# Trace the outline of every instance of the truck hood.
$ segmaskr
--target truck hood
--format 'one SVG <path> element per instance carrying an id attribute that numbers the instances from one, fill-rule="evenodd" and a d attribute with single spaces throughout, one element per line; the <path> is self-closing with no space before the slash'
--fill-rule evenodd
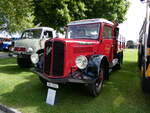
<path id="1" fill-rule="evenodd" d="M 27 49 L 30 48 L 32 48 L 34 51 L 35 52 L 41 48 L 41 43 L 40 45 L 41 40 L 40 42 L 41 39 L 23 39 L 15 41 L 15 47 L 23 47 Z"/>
<path id="2" fill-rule="evenodd" d="M 85 57 L 90 58 L 91 55 L 95 55 L 99 49 L 98 50 L 99 41 L 97 40 L 91 40 L 85 39 L 81 40 L 77 39 L 64 39 L 57 38 L 50 40 L 46 41 L 45 46 L 45 51 L 44 56 L 45 54 L 44 61 L 44 73 L 45 71 L 46 75 L 50 75 L 50 72 L 52 76 L 50 77 L 57 75 L 57 76 L 59 75 L 58 79 L 61 75 L 62 77 L 66 77 L 70 74 L 69 73 L 73 72 L 77 70 L 77 67 L 75 63 L 76 58 L 82 55 L 83 56 L 87 56 Z M 52 65 L 52 69 L 50 68 Z"/>
<path id="3" fill-rule="evenodd" d="M 58 41 L 68 44 L 70 43 L 75 44 L 80 44 L 83 45 L 81 44 L 86 45 L 94 45 L 99 43 L 99 41 L 97 40 L 83 39 L 67 39 L 59 38 L 55 38 L 51 40 L 54 41 Z"/>

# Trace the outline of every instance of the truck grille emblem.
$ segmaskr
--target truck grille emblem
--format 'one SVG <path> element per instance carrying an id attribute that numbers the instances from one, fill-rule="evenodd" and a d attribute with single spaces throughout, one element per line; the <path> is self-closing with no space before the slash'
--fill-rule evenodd
<path id="1" fill-rule="evenodd" d="M 47 47 L 46 50 L 46 55 L 49 55 L 50 51 L 51 53 L 52 47 Z"/>

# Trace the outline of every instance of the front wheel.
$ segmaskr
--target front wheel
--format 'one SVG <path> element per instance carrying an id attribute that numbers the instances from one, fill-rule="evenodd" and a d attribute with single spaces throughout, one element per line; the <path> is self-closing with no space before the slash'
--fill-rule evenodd
<path id="1" fill-rule="evenodd" d="M 94 83 L 90 84 L 88 84 L 88 90 L 91 96 L 92 95 L 94 97 L 98 96 L 99 95 L 101 91 L 103 86 L 104 74 L 105 73 L 104 70 L 104 65 L 102 65 L 99 72 L 99 76 L 97 78 Z"/>
<path id="2" fill-rule="evenodd" d="M 30 57 L 25 58 L 21 58 L 17 57 L 17 63 L 19 67 L 24 68 L 28 68 L 32 66 L 32 61 L 31 63 Z"/>

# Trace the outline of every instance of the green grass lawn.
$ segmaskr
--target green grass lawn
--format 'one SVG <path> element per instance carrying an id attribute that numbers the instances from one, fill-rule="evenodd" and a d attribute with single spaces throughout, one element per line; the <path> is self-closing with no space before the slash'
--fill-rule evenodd
<path id="1" fill-rule="evenodd" d="M 140 84 L 140 80 L 139 73 L 137 65 L 137 50 L 131 50 L 129 49 L 124 51 L 124 63 L 122 69 L 111 73 L 110 80 L 105 82 L 103 90 L 99 96 L 95 98 L 89 96 L 86 91 L 82 85 L 61 85 L 59 89 L 57 90 L 56 103 L 54 106 L 50 106 L 45 103 L 46 98 L 47 94 L 47 88 L 42 85 L 39 80 L 37 75 L 33 74 L 29 69 L 22 69 L 17 66 L 15 58 L 11 59 L 0 59 L 0 103 L 17 109 L 24 113 L 150 113 L 150 94 L 144 94 L 141 89 Z"/>

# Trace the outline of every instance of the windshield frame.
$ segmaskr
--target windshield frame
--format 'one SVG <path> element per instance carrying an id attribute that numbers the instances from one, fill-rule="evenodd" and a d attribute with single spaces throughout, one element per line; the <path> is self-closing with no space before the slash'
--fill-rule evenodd
<path id="1" fill-rule="evenodd" d="M 42 33 L 43 33 L 43 29 L 28 29 L 24 31 L 21 36 L 21 39 L 41 39 Z M 39 37 L 38 38 L 34 37 L 31 38 L 27 37 L 23 38 L 23 35 L 28 32 L 36 31 L 37 30 L 41 31 L 39 33 Z"/>
<path id="2" fill-rule="evenodd" d="M 87 24 L 81 24 L 71 25 L 67 26 L 66 35 L 66 37 L 64 38 L 69 39 L 81 39 L 94 40 L 98 40 L 100 35 L 101 23 L 89 23 Z M 88 25 L 86 26 L 90 25 L 94 25 L 92 24 L 97 24 L 98 25 L 97 32 L 97 37 L 96 38 L 92 38 L 92 36 L 88 37 L 90 36 L 79 37 L 71 38 L 71 36 L 69 36 L 69 27 L 74 26 L 83 26 Z"/>

